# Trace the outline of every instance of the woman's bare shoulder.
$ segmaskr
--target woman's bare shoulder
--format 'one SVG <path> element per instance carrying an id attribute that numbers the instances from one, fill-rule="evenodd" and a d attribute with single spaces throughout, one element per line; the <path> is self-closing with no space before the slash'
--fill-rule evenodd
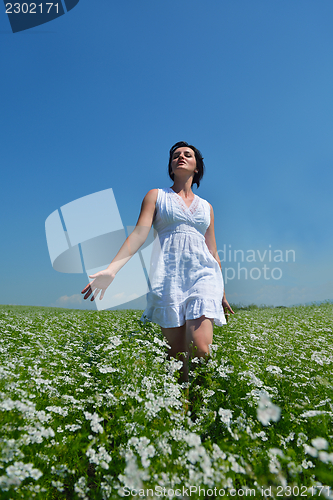
<path id="1" fill-rule="evenodd" d="M 156 214 L 156 204 L 158 192 L 158 189 L 152 189 L 146 194 L 142 202 L 141 209 L 137 224 L 142 226 L 151 227 L 151 226 Z"/>
<path id="2" fill-rule="evenodd" d="M 144 198 L 144 201 L 149 203 L 153 203 L 155 204 L 157 200 L 158 193 L 158 189 L 156 188 L 157 189 L 152 189 L 149 191 L 147 193 Z"/>
<path id="3" fill-rule="evenodd" d="M 146 195 L 146 196 L 150 195 L 148 196 L 154 196 L 152 197 L 156 196 L 157 197 L 158 192 L 158 188 L 154 188 L 154 189 L 149 190 Z"/>

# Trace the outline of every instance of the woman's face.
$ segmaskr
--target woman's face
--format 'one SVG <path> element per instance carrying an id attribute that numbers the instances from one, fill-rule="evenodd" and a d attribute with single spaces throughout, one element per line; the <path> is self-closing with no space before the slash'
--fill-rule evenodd
<path id="1" fill-rule="evenodd" d="M 174 151 L 172 158 L 171 165 L 171 169 L 172 173 L 179 171 L 188 171 L 194 174 L 196 170 L 196 160 L 194 151 L 188 147 L 180 147 Z"/>

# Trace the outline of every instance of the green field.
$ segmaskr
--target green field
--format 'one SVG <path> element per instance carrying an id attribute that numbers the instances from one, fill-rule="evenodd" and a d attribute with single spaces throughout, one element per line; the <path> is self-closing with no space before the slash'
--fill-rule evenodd
<path id="1" fill-rule="evenodd" d="M 324 303 L 320 305 L 285 308 L 239 308 L 226 327 L 215 327 L 213 344 L 208 364 L 192 359 L 190 375 L 190 413 L 185 410 L 184 392 L 177 380 L 179 362 L 167 359 L 167 346 L 157 325 L 140 323 L 141 311 L 86 311 L 16 306 L 0 306 L 0 499 L 43 499 L 192 498 L 333 498 L 333 304 Z"/>

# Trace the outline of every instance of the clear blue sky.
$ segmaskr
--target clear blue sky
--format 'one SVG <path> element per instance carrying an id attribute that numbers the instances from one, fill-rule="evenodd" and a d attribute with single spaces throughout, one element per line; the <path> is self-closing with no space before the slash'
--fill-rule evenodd
<path id="1" fill-rule="evenodd" d="M 185 140 L 200 148 L 205 159 L 206 173 L 199 189 L 194 192 L 211 203 L 214 209 L 217 246 L 223 257 L 223 249 L 253 251 L 267 252 L 263 261 L 240 263 L 248 269 L 268 267 L 267 277 L 237 275 L 238 259 L 221 263 L 230 277 L 226 284 L 227 297 L 231 303 L 286 305 L 333 299 L 333 236 L 332 231 L 333 141 L 333 4 L 331 0 L 281 0 L 277 1 L 257 0 L 195 0 L 141 1 L 81 0 L 75 8 L 60 18 L 37 28 L 13 34 L 3 7 L 0 13 L 1 63 L 1 231 L 1 280 L 0 303 L 71 307 L 95 307 L 82 302 L 80 292 L 87 282 L 87 274 L 62 274 L 52 268 L 45 238 L 45 220 L 53 211 L 78 198 L 109 188 L 113 189 L 124 225 L 135 225 L 143 197 L 152 188 L 172 186 L 167 174 L 168 150 L 176 141 Z M 285 252 L 295 250 L 295 262 L 268 262 L 268 250 Z M 275 272 L 275 280 L 269 274 L 274 266 L 282 270 Z"/>

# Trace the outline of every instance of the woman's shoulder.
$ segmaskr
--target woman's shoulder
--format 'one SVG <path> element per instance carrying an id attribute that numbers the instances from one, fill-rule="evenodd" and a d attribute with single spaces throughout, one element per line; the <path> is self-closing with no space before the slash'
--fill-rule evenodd
<path id="1" fill-rule="evenodd" d="M 152 201 L 154 200 L 156 202 L 158 198 L 162 195 L 162 193 L 166 194 L 167 193 L 170 191 L 170 188 L 155 188 L 148 191 L 148 192 L 145 197 L 146 199 L 146 197 L 150 200 L 148 201 Z"/>
<path id="2" fill-rule="evenodd" d="M 154 202 L 152 201 L 156 202 L 158 194 L 159 189 L 158 188 L 154 188 L 154 189 L 149 190 L 145 196 L 144 199 L 147 201 Z"/>
<path id="3" fill-rule="evenodd" d="M 159 192 L 157 191 L 163 191 L 165 192 L 170 190 L 170 188 L 154 188 L 147 192 L 147 194 L 151 193 L 156 194 Z"/>
<path id="4" fill-rule="evenodd" d="M 205 199 L 197 195 L 194 196 L 196 196 L 205 204 L 211 208 L 212 208 L 212 205 Z"/>

